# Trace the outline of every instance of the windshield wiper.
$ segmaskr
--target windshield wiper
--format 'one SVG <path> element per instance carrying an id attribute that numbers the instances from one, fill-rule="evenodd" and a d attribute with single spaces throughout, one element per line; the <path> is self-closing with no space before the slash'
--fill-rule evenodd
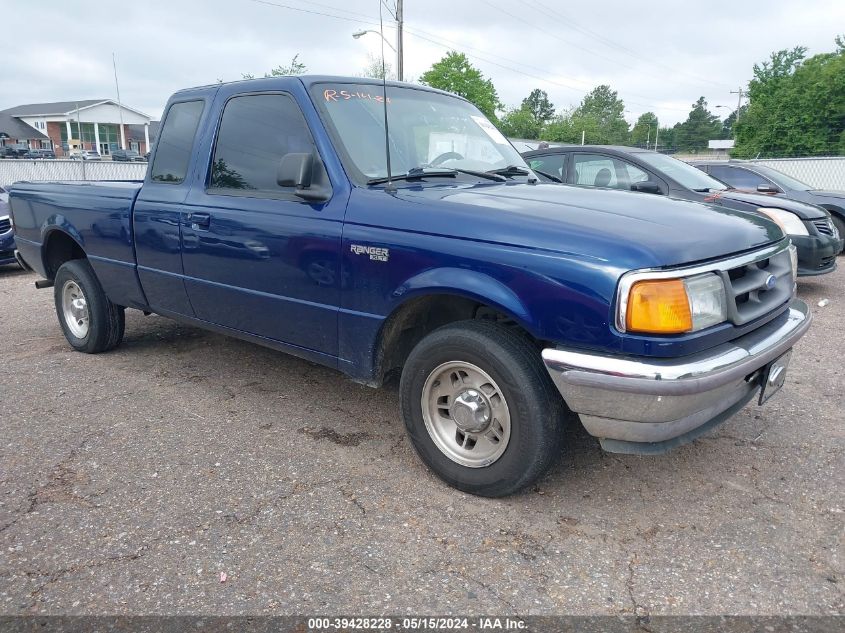
<path id="1" fill-rule="evenodd" d="M 415 167 L 403 174 L 395 174 L 390 177 L 378 177 L 367 180 L 367 184 L 370 185 L 386 183 L 390 180 L 414 180 L 429 177 L 455 177 L 458 171 L 454 169 L 431 169 L 419 167 Z"/>
<path id="2" fill-rule="evenodd" d="M 516 165 L 509 165 L 509 166 L 502 168 L 490 170 L 486 173 L 495 174 L 504 176 L 525 175 L 530 175 L 530 170 L 524 167 Z"/>
<path id="3" fill-rule="evenodd" d="M 557 183 L 563 184 L 562 179 L 558 177 L 540 170 L 534 169 L 533 171 L 538 174 L 551 180 Z"/>
<path id="4" fill-rule="evenodd" d="M 505 182 L 507 179 L 503 176 L 493 173 L 456 168 L 440 169 L 432 168 L 414 167 L 404 174 L 392 175 L 390 180 L 416 180 L 431 177 L 454 177 L 459 173 L 469 175 L 499 182 Z M 367 185 L 382 184 L 388 182 L 388 177 L 382 177 L 372 178 L 367 181 Z"/>

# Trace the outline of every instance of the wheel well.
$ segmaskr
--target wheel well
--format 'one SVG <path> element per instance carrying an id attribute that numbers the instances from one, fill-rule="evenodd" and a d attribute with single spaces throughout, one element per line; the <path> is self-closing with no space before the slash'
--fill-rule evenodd
<path id="1" fill-rule="evenodd" d="M 440 294 L 420 297 L 409 300 L 394 311 L 385 322 L 380 331 L 376 352 L 375 379 L 380 384 L 392 373 L 402 368 L 412 349 L 429 333 L 442 326 L 453 322 L 474 319 L 482 319 L 496 322 L 519 331 L 539 346 L 540 343 L 513 319 L 499 310 L 477 301 L 456 295 Z"/>
<path id="2" fill-rule="evenodd" d="M 68 261 L 76 259 L 86 259 L 86 254 L 80 245 L 72 238 L 68 234 L 61 231 L 54 231 L 48 237 L 43 248 L 45 269 L 46 274 L 49 279 L 53 279 L 61 265 Z"/>

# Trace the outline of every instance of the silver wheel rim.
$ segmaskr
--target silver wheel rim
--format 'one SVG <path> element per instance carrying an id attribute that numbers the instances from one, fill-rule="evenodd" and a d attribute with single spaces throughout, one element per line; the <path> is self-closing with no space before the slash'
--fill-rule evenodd
<path id="1" fill-rule="evenodd" d="M 454 462 L 468 467 L 479 468 L 491 465 L 500 458 L 508 446 L 511 430 L 511 424 L 508 406 L 503 393 L 494 380 L 482 369 L 470 363 L 459 361 L 452 361 L 440 365 L 430 373 L 423 387 L 421 400 L 423 419 L 430 437 L 441 452 Z"/>
<path id="2" fill-rule="evenodd" d="M 88 335 L 90 317 L 86 298 L 80 286 L 74 280 L 69 280 L 64 283 L 61 294 L 62 300 L 62 312 L 65 323 L 72 334 L 79 339 L 83 339 Z"/>

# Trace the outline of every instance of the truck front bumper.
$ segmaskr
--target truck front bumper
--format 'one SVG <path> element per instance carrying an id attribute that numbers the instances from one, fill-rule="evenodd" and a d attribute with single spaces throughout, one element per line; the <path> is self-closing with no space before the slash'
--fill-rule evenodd
<path id="1" fill-rule="evenodd" d="M 548 347 L 542 354 L 547 370 L 570 409 L 578 414 L 587 431 L 600 439 L 603 448 L 611 452 L 645 454 L 661 453 L 692 440 L 734 415 L 760 391 L 768 365 L 788 352 L 807 330 L 812 319 L 808 307 L 802 300 L 794 299 L 784 315 L 740 338 L 707 351 L 682 358 L 654 359 L 609 356 Z"/>

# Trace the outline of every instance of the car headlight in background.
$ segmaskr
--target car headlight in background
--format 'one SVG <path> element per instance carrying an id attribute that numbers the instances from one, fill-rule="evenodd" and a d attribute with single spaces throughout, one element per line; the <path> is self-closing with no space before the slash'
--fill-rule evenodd
<path id="1" fill-rule="evenodd" d="M 787 235 L 794 235 L 805 236 L 809 234 L 807 229 L 800 218 L 796 214 L 782 209 L 761 207 L 756 209 L 767 216 L 780 226 Z"/>
<path id="2" fill-rule="evenodd" d="M 648 279 L 634 282 L 631 286 L 626 300 L 620 303 L 617 324 L 624 331 L 661 334 L 673 334 L 694 332 L 724 322 L 727 318 L 727 305 L 725 289 L 721 277 L 714 273 L 707 273 L 686 278 L 668 279 Z"/>
<path id="3" fill-rule="evenodd" d="M 790 244 L 789 249 L 790 260 L 791 264 L 792 276 L 793 281 L 797 283 L 798 261 L 797 249 L 794 244 Z"/>

